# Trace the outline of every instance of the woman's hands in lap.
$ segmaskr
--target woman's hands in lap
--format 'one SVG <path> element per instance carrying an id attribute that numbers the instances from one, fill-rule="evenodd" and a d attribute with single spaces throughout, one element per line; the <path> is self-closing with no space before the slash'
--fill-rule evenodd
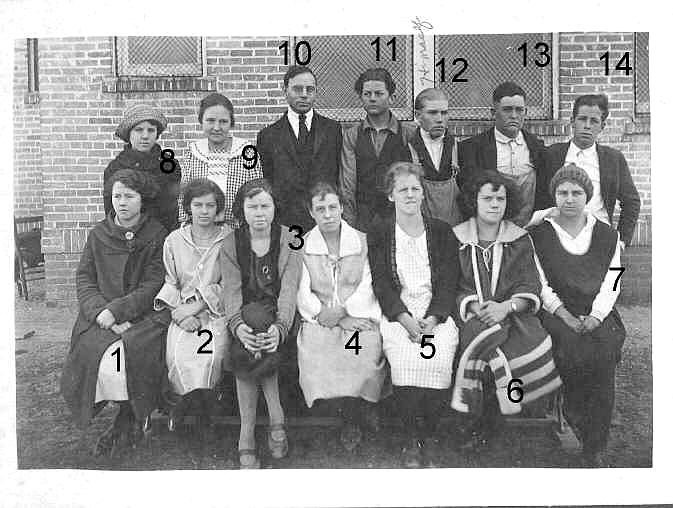
<path id="1" fill-rule="evenodd" d="M 412 342 L 419 343 L 421 342 L 423 333 L 423 328 L 420 322 L 416 319 L 412 317 L 409 313 L 405 312 L 405 313 L 399 315 L 397 321 L 405 328 L 409 335 L 409 338 Z"/>
<path id="2" fill-rule="evenodd" d="M 334 307 L 328 307 L 324 305 L 323 306 L 320 312 L 316 317 L 316 319 L 320 325 L 325 327 L 330 328 L 337 326 L 342 318 L 346 317 L 346 312 L 344 308 L 340 306 Z"/>
<path id="3" fill-rule="evenodd" d="M 179 305 L 174 309 L 172 310 L 171 315 L 172 319 L 177 323 L 182 323 L 186 318 L 195 316 L 197 314 L 201 311 L 203 307 L 202 302 L 195 301 L 190 303 L 184 303 Z"/>
<path id="4" fill-rule="evenodd" d="M 114 324 L 115 326 L 116 318 L 109 309 L 105 309 L 100 312 L 96 318 L 97 324 L 103 329 L 110 329 Z"/>
<path id="5" fill-rule="evenodd" d="M 278 348 L 280 341 L 280 332 L 276 325 L 271 325 L 266 333 L 261 333 L 257 335 L 258 343 L 260 345 L 260 349 L 267 352 L 275 352 Z"/>
<path id="6" fill-rule="evenodd" d="M 260 352 L 262 349 L 258 336 L 254 334 L 252 328 L 247 325 L 248 324 L 243 323 L 237 327 L 236 331 L 236 335 L 242 343 L 246 349 L 252 353 Z"/>
<path id="7" fill-rule="evenodd" d="M 115 334 L 120 335 L 121 335 L 132 326 L 130 322 L 126 320 L 126 322 L 119 324 L 113 324 L 110 328 Z"/>
<path id="8" fill-rule="evenodd" d="M 506 302 L 486 301 L 478 307 L 476 314 L 479 320 L 488 326 L 493 326 L 503 321 L 507 316 L 511 310 L 511 306 Z"/>
<path id="9" fill-rule="evenodd" d="M 377 329 L 378 325 L 370 319 L 364 318 L 359 318 L 347 316 L 340 320 L 338 324 L 342 329 L 347 330 L 367 331 L 371 331 Z"/>
<path id="10" fill-rule="evenodd" d="M 194 316 L 187 316 L 186 318 L 179 322 L 179 326 L 184 330 L 189 332 L 193 332 L 199 329 L 201 325 L 200 320 Z"/>

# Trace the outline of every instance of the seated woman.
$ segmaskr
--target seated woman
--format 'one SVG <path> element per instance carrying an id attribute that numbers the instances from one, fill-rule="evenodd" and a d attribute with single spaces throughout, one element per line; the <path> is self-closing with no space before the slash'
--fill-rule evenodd
<path id="1" fill-rule="evenodd" d="M 395 215 L 376 224 L 368 236 L 368 248 L 373 280 L 373 288 L 383 312 L 380 329 L 382 334 L 384 352 L 390 364 L 394 389 L 405 428 L 405 446 L 402 453 L 404 467 L 419 467 L 423 461 L 430 467 L 436 459 L 437 443 L 433 438 L 438 429 L 440 406 L 448 396 L 447 390 L 451 383 L 453 359 L 458 340 L 458 331 L 452 318 L 455 311 L 455 299 L 458 276 L 457 243 L 448 223 L 422 216 L 423 188 L 421 182 L 423 170 L 418 164 L 398 162 L 391 165 L 385 176 L 385 191 L 395 207 Z M 422 436 L 418 420 L 421 416 L 426 418 L 426 433 Z"/>
<path id="2" fill-rule="evenodd" d="M 157 183 L 162 190 L 155 198 L 149 199 L 144 204 L 147 214 L 159 220 L 169 232 L 176 228 L 178 215 L 177 201 L 181 176 L 181 169 L 177 158 L 171 163 L 161 157 L 162 149 L 157 140 L 160 135 L 167 127 L 167 120 L 160 110 L 149 105 L 139 104 L 126 109 L 122 119 L 114 134 L 126 143 L 123 150 L 109 163 L 104 172 L 104 187 L 109 190 L 113 187 L 108 183 L 113 174 L 120 169 L 132 169 L 143 172 L 155 178 Z M 112 202 L 110 194 L 104 192 L 104 208 L 107 216 L 112 209 Z M 163 161 L 163 172 L 161 165 Z"/>
<path id="3" fill-rule="evenodd" d="M 259 386 L 263 391 L 269 413 L 268 446 L 274 460 L 283 458 L 289 449 L 284 424 L 284 413 L 280 402 L 278 376 L 282 343 L 286 340 L 294 321 L 301 263 L 300 254 L 289 246 L 298 244 L 295 235 L 276 221 L 276 205 L 269 182 L 262 178 L 246 182 L 238 191 L 233 208 L 234 217 L 244 224 L 226 237 L 220 257 L 224 291 L 223 298 L 228 326 L 233 336 L 231 347 L 231 365 L 235 375 L 241 423 L 239 443 L 240 468 L 259 468 L 254 435 Z"/>
<path id="4" fill-rule="evenodd" d="M 183 191 L 183 200 L 190 222 L 169 234 L 164 245 L 165 282 L 154 301 L 154 310 L 171 309 L 173 320 L 167 333 L 166 362 L 171 393 L 168 398 L 171 405 L 168 424 L 169 431 L 173 431 L 187 404 L 183 397 L 189 394 L 192 404 L 200 407 L 197 429 L 201 438 L 209 431 L 209 414 L 213 399 L 211 390 L 216 386 L 221 376 L 223 364 L 229 353 L 229 340 L 222 305 L 220 250 L 225 237 L 231 230 L 228 226 L 216 226 L 215 221 L 216 214 L 223 210 L 225 198 L 220 189 L 214 182 L 204 179 L 190 181 Z"/>
<path id="5" fill-rule="evenodd" d="M 459 255 L 461 275 L 457 302 L 462 323 L 460 334 L 460 353 L 451 405 L 457 411 L 479 417 L 488 404 L 483 404 L 483 390 L 489 390 L 491 386 L 484 386 L 484 381 L 492 377 L 495 381 L 495 393 L 500 414 L 508 415 L 520 412 L 522 404 L 528 404 L 556 390 L 561 384 L 553 359 L 551 339 L 536 316 L 540 306 L 540 284 L 537 273 L 532 242 L 526 231 L 508 220 L 518 214 L 519 200 L 516 191 L 508 179 L 493 171 L 483 171 L 468 182 L 459 198 L 464 215 L 470 219 L 452 228 L 460 243 Z M 494 422 L 480 419 L 476 431 L 491 431 Z M 490 414 L 486 420 L 495 419 L 496 415 Z M 489 369 L 491 375 L 484 377 Z"/>
<path id="6" fill-rule="evenodd" d="M 225 196 L 224 206 L 217 216 L 216 222 L 223 222 L 232 227 L 238 227 L 239 223 L 232 214 L 233 199 L 239 189 L 246 181 L 263 177 L 261 159 L 251 147 L 246 150 L 245 159 L 243 155 L 243 148 L 251 144 L 254 148 L 254 142 L 233 136 L 229 131 L 235 125 L 233 105 L 227 97 L 218 93 L 212 93 L 201 101 L 198 113 L 198 119 L 205 137 L 189 144 L 182 176 L 182 186 L 194 179 L 207 178 L 215 182 L 220 188 Z M 179 222 L 187 221 L 187 212 L 180 202 L 179 209 Z"/>
<path id="7" fill-rule="evenodd" d="M 341 443 L 351 452 L 362 440 L 361 425 L 364 419 L 364 407 L 362 400 L 374 403 L 380 399 L 386 373 L 386 361 L 383 355 L 379 325 L 381 310 L 373 292 L 367 252 L 366 236 L 348 225 L 341 217 L 343 209 L 335 187 L 327 183 L 318 183 L 308 193 L 308 211 L 317 224 L 306 236 L 303 251 L 303 268 L 296 306 L 304 320 L 297 338 L 299 380 L 307 405 L 311 408 L 316 399 L 338 399 L 345 422 L 341 432 Z"/>
<path id="8" fill-rule="evenodd" d="M 614 400 L 615 368 L 621 357 L 621 350 L 625 337 L 625 330 L 618 312 L 614 306 L 619 294 L 619 283 L 615 284 L 615 277 L 620 273 L 609 268 L 621 266 L 618 232 L 586 211 L 585 207 L 593 193 L 593 186 L 590 178 L 584 170 L 572 164 L 558 170 L 550 182 L 550 190 L 560 214 L 553 218 L 548 218 L 531 232 L 541 267 L 541 276 L 544 286 L 542 294 L 544 310 L 541 314 L 542 323 L 552 336 L 554 354 L 564 385 L 565 410 L 569 420 L 579 431 L 586 465 L 604 466 L 602 454 L 607 445 Z"/>
<path id="9" fill-rule="evenodd" d="M 167 233 L 163 226 L 144 212 L 143 203 L 154 196 L 158 190 L 147 175 L 131 170 L 119 170 L 110 179 L 113 211 L 90 231 L 78 268 L 76 277 L 79 314 L 72 332 L 70 349 L 61 380 L 62 393 L 79 426 L 84 428 L 109 400 L 119 403 L 119 411 L 112 426 L 98 439 L 94 453 L 98 455 L 110 454 L 119 444 L 127 442 L 133 445 L 149 437 L 150 415 L 159 403 L 163 370 L 162 345 L 170 319 L 169 311 L 155 312 L 152 303 L 163 282 L 165 273 L 162 258 L 162 246 Z"/>

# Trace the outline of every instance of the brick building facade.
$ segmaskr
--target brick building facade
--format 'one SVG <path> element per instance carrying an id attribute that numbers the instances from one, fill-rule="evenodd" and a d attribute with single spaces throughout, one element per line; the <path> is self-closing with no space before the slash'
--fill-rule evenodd
<path id="1" fill-rule="evenodd" d="M 234 133 L 252 139 L 261 128 L 277 119 L 286 109 L 281 80 L 286 67 L 279 46 L 288 36 L 268 37 L 206 37 L 202 38 L 203 76 L 186 78 L 120 77 L 117 72 L 119 55 L 114 37 L 85 37 L 39 40 L 35 51 L 27 40 L 16 40 L 14 84 L 14 183 L 16 216 L 45 215 L 42 247 L 46 258 L 47 301 L 70 302 L 74 299 L 74 273 L 89 229 L 103 217 L 102 181 L 103 169 L 124 145 L 112 135 L 125 109 L 135 103 L 151 103 L 163 110 L 170 123 L 158 142 L 165 148 L 172 148 L 180 159 L 189 141 L 202 136 L 196 113 L 200 99 L 211 91 L 221 91 L 233 101 L 237 118 Z M 647 72 L 647 51 L 635 46 L 636 33 L 550 33 L 554 63 L 551 73 L 551 104 L 548 118 L 529 121 L 527 127 L 550 144 L 570 138 L 569 121 L 575 96 L 587 93 L 606 93 L 610 100 L 611 113 L 600 141 L 624 152 L 643 203 L 633 245 L 626 253 L 622 301 L 649 301 L 651 281 L 651 216 L 649 98 L 635 93 L 644 89 L 635 82 Z M 460 138 L 478 133 L 492 124 L 486 119 L 454 119 L 449 129 Z M 624 52 L 630 52 L 634 72 L 614 70 Z M 605 76 L 605 61 L 600 57 L 609 51 L 611 72 Z M 414 52 L 418 51 L 421 36 L 413 35 Z M 410 99 L 421 90 L 417 84 L 410 93 Z M 318 71 L 319 87 L 324 84 Z"/>

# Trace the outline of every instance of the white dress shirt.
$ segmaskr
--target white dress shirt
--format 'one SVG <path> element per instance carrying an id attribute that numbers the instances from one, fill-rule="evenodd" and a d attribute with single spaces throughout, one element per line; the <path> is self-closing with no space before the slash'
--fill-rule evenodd
<path id="1" fill-rule="evenodd" d="M 565 165 L 572 163 L 586 171 L 592 182 L 593 186 L 593 194 L 592 198 L 587 204 L 587 209 L 600 220 L 610 225 L 609 217 L 601 194 L 600 183 L 600 179 L 599 162 L 595 143 L 590 147 L 585 149 L 581 149 L 571 141 L 570 142 L 565 161 Z"/>
<path id="2" fill-rule="evenodd" d="M 425 146 L 429 153 L 432 160 L 434 166 L 437 171 L 439 171 L 443 151 L 445 135 L 433 139 L 428 132 L 421 128 L 420 130 L 421 136 Z"/>
<path id="3" fill-rule="evenodd" d="M 288 119 L 290 124 L 297 139 L 299 138 L 299 114 L 295 112 L 292 108 L 288 107 Z M 313 114 L 313 108 L 306 113 L 306 118 L 305 122 L 308 130 L 310 132 L 312 124 Z"/>
<path id="4" fill-rule="evenodd" d="M 497 152 L 497 168 L 498 172 L 511 176 L 517 176 L 529 173 L 534 169 L 530 159 L 530 154 L 521 130 L 515 138 L 510 138 L 503 134 L 496 127 L 495 132 L 495 136 Z"/>
<path id="5" fill-rule="evenodd" d="M 597 219 L 588 212 L 586 225 L 582 229 L 574 238 L 551 218 L 544 219 L 551 224 L 555 231 L 563 248 L 572 255 L 584 255 L 590 248 L 593 231 Z M 621 281 L 616 284 L 616 291 L 614 290 L 616 277 L 620 275 L 620 271 L 608 270 L 604 278 L 599 291 L 593 302 L 590 315 L 602 322 L 611 311 L 620 292 Z M 536 261 L 542 285 L 541 297 L 544 309 L 553 315 L 563 302 L 549 285 L 539 261 L 536 255 Z M 616 248 L 609 266 L 612 268 L 621 267 L 620 254 L 620 249 Z"/>

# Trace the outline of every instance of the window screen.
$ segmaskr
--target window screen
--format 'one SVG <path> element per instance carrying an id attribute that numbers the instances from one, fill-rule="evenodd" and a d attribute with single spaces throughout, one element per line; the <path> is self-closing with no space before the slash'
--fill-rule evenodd
<path id="1" fill-rule="evenodd" d="M 130 77 L 139 76 L 203 76 L 203 70 L 201 37 L 170 37 L 166 36 L 148 37 L 134 37 L 115 37 L 117 60 L 117 75 Z"/>

